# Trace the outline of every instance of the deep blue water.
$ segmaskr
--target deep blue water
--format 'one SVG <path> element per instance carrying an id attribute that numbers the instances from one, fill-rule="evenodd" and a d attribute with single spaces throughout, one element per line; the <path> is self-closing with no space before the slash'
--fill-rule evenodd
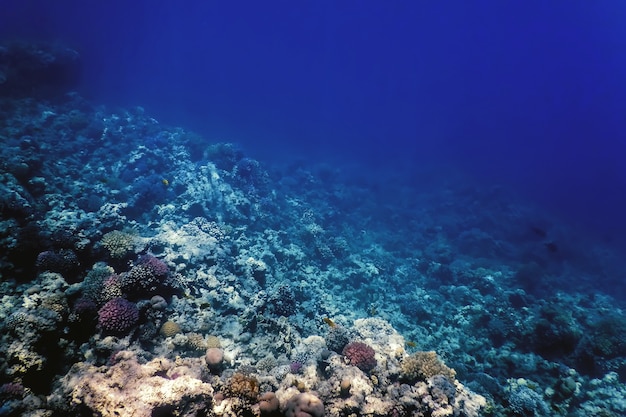
<path id="1" fill-rule="evenodd" d="M 191 1 L 183 3 L 114 0 L 105 2 L 23 0 L 3 2 L 0 17 L 0 33 L 3 38 L 19 37 L 62 41 L 82 53 L 81 91 L 96 102 L 123 106 L 140 105 L 162 122 L 198 131 L 208 139 L 239 142 L 251 155 L 266 160 L 287 161 L 295 159 L 328 160 L 374 174 L 396 172 L 409 181 L 418 181 L 413 174 L 430 163 L 447 165 L 489 182 L 503 183 L 603 237 L 620 240 L 626 233 L 626 168 L 622 162 L 626 151 L 626 6 L 623 2 L 463 1 L 420 2 L 416 1 L 269 1 Z"/>

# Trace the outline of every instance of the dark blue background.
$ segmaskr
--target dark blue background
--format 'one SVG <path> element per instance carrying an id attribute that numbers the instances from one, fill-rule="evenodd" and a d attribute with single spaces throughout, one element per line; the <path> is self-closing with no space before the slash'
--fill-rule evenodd
<path id="1" fill-rule="evenodd" d="M 412 170 L 431 163 L 448 164 L 471 175 L 512 186 L 574 220 L 617 237 L 626 235 L 626 167 L 623 162 L 626 152 L 626 3 L 619 1 L 372 1 L 118 1 L 5 1 L 1 3 L 0 28 L 4 38 L 17 36 L 62 40 L 80 51 L 84 59 L 82 91 L 98 102 L 123 105 L 141 105 L 161 121 L 195 130 L 210 139 L 239 142 L 254 157 L 286 161 L 304 155 L 314 160 L 331 159 L 360 166 L 365 172 L 401 171 L 410 179 Z"/>

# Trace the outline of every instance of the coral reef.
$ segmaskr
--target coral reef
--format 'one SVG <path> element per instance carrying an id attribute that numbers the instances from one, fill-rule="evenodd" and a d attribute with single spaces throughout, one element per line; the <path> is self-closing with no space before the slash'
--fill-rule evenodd
<path id="1" fill-rule="evenodd" d="M 216 143 L 185 130 L 162 125 L 139 108 L 112 111 L 66 91 L 52 101 L 29 95 L 26 85 L 51 87 L 74 67 L 72 50 L 15 43 L 0 46 L 0 91 L 0 140 L 0 349 L 0 415 L 201 416 L 454 416 L 475 417 L 625 415 L 626 321 L 623 311 L 623 257 L 608 246 L 580 239 L 570 226 L 500 190 L 478 186 L 463 177 L 434 175 L 420 185 L 401 183 L 390 177 L 355 179 L 335 167 L 292 164 L 284 167 L 258 162 L 230 143 Z"/>

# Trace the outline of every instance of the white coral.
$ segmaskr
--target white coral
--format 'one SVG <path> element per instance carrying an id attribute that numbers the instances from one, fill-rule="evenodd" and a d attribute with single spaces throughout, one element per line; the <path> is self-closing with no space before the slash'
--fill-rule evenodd
<path id="1" fill-rule="evenodd" d="M 70 390 L 73 404 L 86 406 L 96 414 L 105 417 L 111 416 L 150 417 L 156 408 L 166 406 L 180 406 L 184 407 L 194 400 L 209 403 L 213 393 L 212 386 L 202 381 L 197 370 L 202 368 L 200 359 L 180 360 L 181 364 L 162 358 L 157 358 L 145 364 L 140 364 L 131 352 L 117 354 L 115 358 L 123 360 L 110 367 L 105 366 L 99 367 L 82 363 L 76 364 L 68 375 L 64 378 L 64 382 Z"/>

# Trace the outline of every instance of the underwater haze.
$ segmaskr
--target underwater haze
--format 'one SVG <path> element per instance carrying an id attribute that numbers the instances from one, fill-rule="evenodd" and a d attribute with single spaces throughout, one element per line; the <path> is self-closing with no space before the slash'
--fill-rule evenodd
<path id="1" fill-rule="evenodd" d="M 311 416 L 617 417 L 626 415 L 626 46 L 626 4 L 622 1 L 371 1 L 156 1 L 0 0 L 0 352 L 0 416 Z"/>
<path id="2" fill-rule="evenodd" d="M 61 40 L 80 51 L 82 59 L 82 90 L 101 102 L 142 106 L 162 121 L 185 126 L 207 135 L 242 144 L 257 156 L 286 160 L 298 157 L 333 159 L 375 170 L 410 170 L 434 162 L 454 165 L 468 173 L 513 186 L 579 222 L 619 234 L 626 232 L 621 213 L 626 209 L 626 173 L 622 161 L 626 148 L 624 133 L 626 108 L 625 7 L 620 1 L 590 2 L 494 1 L 461 2 L 363 1 L 187 2 L 183 5 L 149 1 L 90 3 L 75 1 L 5 3 L 1 26 L 3 33 Z"/>

